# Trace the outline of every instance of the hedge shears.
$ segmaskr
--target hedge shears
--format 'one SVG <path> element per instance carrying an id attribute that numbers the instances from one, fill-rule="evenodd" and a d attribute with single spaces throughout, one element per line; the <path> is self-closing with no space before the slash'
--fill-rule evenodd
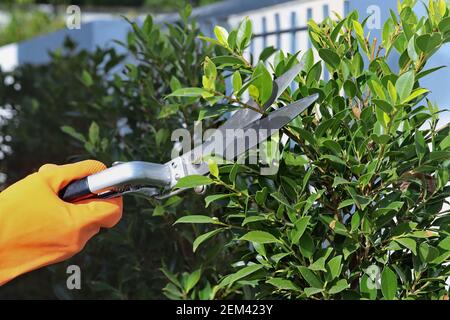
<path id="1" fill-rule="evenodd" d="M 234 140 L 245 138 L 245 132 L 252 130 L 264 133 L 259 135 L 258 142 L 252 141 L 245 143 L 241 141 L 220 141 L 223 150 L 222 154 L 217 154 L 217 139 L 208 138 L 202 145 L 196 147 L 180 156 L 173 159 L 164 164 L 160 164 L 141 161 L 120 162 L 114 163 L 111 167 L 82 179 L 71 182 L 60 193 L 61 199 L 70 202 L 91 198 L 110 198 L 128 194 L 133 194 L 162 199 L 184 190 L 182 189 L 170 192 L 181 178 L 192 175 L 205 175 L 209 173 L 209 168 L 203 157 L 210 155 L 213 150 L 219 157 L 235 158 L 267 139 L 296 117 L 315 102 L 318 98 L 317 93 L 276 109 L 265 116 L 265 112 L 282 94 L 300 72 L 303 66 L 297 63 L 273 82 L 272 95 L 265 104 L 261 107 L 252 99 L 245 103 L 252 108 L 242 108 L 238 110 L 216 130 L 226 136 L 227 130 L 233 130 L 240 129 L 244 132 L 243 136 L 235 135 Z"/>

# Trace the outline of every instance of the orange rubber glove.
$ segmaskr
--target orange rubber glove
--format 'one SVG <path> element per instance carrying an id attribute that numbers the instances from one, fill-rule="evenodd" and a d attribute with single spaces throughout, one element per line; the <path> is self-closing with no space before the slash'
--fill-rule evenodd
<path id="1" fill-rule="evenodd" d="M 37 173 L 32 174 L 12 185 L 0 194 L 0 285 L 26 272 L 67 259 L 82 250 L 88 240 L 97 233 L 101 227 L 111 228 L 120 220 L 122 212 L 122 198 L 105 200 L 95 199 L 81 201 L 74 204 L 65 202 L 58 197 L 58 192 L 71 181 L 85 177 L 106 168 L 101 162 L 90 160 L 80 162 L 61 166 L 50 164 L 43 165 Z"/>

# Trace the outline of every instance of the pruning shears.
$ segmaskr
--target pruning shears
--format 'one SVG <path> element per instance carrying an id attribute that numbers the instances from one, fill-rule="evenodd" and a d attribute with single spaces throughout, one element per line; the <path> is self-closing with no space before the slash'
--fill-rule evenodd
<path id="1" fill-rule="evenodd" d="M 226 155 L 227 159 L 235 158 L 267 139 L 296 117 L 315 102 L 319 98 L 317 94 L 309 96 L 277 109 L 264 117 L 264 111 L 270 107 L 281 95 L 300 72 L 303 66 L 300 64 L 296 64 L 273 82 L 272 94 L 268 101 L 261 107 L 251 98 L 246 104 L 252 108 L 242 108 L 237 111 L 217 129 L 224 137 L 229 129 L 234 130 L 239 129 L 243 130 L 244 135 L 234 137 L 235 140 L 246 138 L 245 132 L 252 130 L 264 133 L 259 135 L 258 142 L 251 141 L 246 144 L 241 141 L 218 141 L 212 138 L 208 139 L 201 145 L 180 156 L 173 159 L 164 164 L 160 164 L 141 161 L 121 162 L 114 163 L 111 167 L 82 179 L 71 182 L 60 193 L 61 199 L 70 202 L 91 198 L 111 198 L 129 194 L 133 194 L 162 199 L 185 190 L 181 189 L 174 192 L 169 192 L 181 178 L 192 175 L 204 175 L 209 173 L 209 167 L 203 159 L 213 151 L 217 152 L 216 147 L 219 142 L 225 147 L 221 156 Z M 256 112 L 259 108 L 263 112 Z"/>

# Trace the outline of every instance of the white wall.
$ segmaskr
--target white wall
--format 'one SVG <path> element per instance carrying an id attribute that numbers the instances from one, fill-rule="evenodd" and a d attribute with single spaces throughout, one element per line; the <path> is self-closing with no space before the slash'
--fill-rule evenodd
<path id="1" fill-rule="evenodd" d="M 277 29 L 275 16 L 278 15 L 280 23 L 279 28 L 283 30 L 295 27 L 303 27 L 307 25 L 307 21 L 311 18 L 317 21 L 321 21 L 325 18 L 324 13 L 324 6 L 328 5 L 328 11 L 330 16 L 334 16 L 333 11 L 344 16 L 344 0 L 319 0 L 313 1 L 297 0 L 242 13 L 230 16 L 227 23 L 232 27 L 236 27 L 247 15 L 251 19 L 253 26 L 253 33 L 258 34 L 263 32 L 263 18 L 266 22 L 266 32 L 276 31 Z M 292 40 L 293 35 L 290 33 L 285 33 L 281 35 L 280 47 L 277 46 L 277 36 L 273 35 L 268 36 L 266 40 L 266 46 L 273 46 L 286 52 L 307 51 L 309 42 L 307 32 L 302 31 L 295 33 L 295 46 L 293 49 Z M 259 37 L 254 40 L 252 49 L 254 57 L 258 57 L 264 47 L 263 42 L 263 38 Z M 292 23 L 292 13 L 295 13 L 295 24 Z M 307 16 L 309 12 L 312 16 Z"/>

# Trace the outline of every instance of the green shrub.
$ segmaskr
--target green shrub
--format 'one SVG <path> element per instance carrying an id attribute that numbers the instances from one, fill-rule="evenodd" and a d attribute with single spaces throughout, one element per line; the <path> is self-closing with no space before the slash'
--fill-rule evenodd
<path id="1" fill-rule="evenodd" d="M 239 91 L 248 92 L 261 106 L 270 95 L 271 79 L 282 74 L 300 59 L 305 65 L 296 79 L 297 90 L 288 89 L 276 103 L 280 106 L 313 93 L 320 93 L 319 102 L 282 130 L 288 141 L 275 137 L 265 145 L 280 148 L 281 158 L 278 173 L 264 177 L 254 165 L 223 165 L 216 169 L 214 162 L 209 163 L 212 173 L 206 197 L 189 191 L 163 201 L 126 197 L 124 218 L 118 226 L 97 236 L 82 253 L 66 262 L 25 276 L 3 287 L 0 296 L 11 297 L 106 298 L 144 298 L 199 299 L 288 298 L 334 299 L 355 298 L 443 299 L 448 293 L 443 284 L 450 275 L 449 219 L 447 211 L 439 213 L 450 192 L 448 185 L 450 150 L 449 129 L 437 130 L 438 108 L 426 99 L 427 90 L 420 87 L 419 80 L 435 70 L 426 68 L 426 62 L 449 37 L 449 10 L 442 1 L 431 1 L 428 18 L 419 20 L 411 10 L 414 1 L 404 1 L 400 8 L 400 17 L 393 15 L 385 25 L 381 45 L 367 42 L 357 12 L 337 21 L 329 19 L 320 24 L 309 21 L 309 37 L 332 78 L 327 81 L 321 80 L 322 61 L 315 60 L 312 50 L 294 56 L 267 48 L 258 59 L 244 60 L 243 53 L 251 38 L 251 23 L 246 19 L 238 29 L 228 32 L 216 27 L 217 38 L 199 44 L 197 27 L 187 22 L 188 10 L 182 13 L 183 20 L 162 30 L 148 19 L 142 27 L 135 26 L 125 45 L 134 58 L 125 65 L 123 75 L 116 72 L 121 58 L 110 52 L 56 55 L 51 65 L 40 67 L 22 67 L 13 73 L 14 83 L 0 87 L 1 105 L 9 104 L 16 111 L 15 118 L 0 125 L 1 136 L 10 135 L 12 152 L 1 162 L 2 170 L 17 179 L 24 175 L 18 159 L 23 163 L 64 162 L 63 158 L 77 154 L 76 158 L 95 157 L 105 162 L 135 160 L 164 162 L 169 159 L 173 144 L 170 140 L 170 131 L 185 126 L 192 130 L 195 120 L 202 119 L 204 129 L 219 125 L 226 111 L 246 106 Z M 76 263 L 82 268 L 83 290 L 67 292 L 65 266 Z M 368 278 L 376 275 L 380 271 L 381 291 L 371 287 Z M 399 53 L 398 66 L 388 66 L 386 60 L 394 50 Z M 231 76 L 234 94 L 225 93 L 225 81 Z M 124 135 L 120 125 L 125 117 L 130 130 Z M 43 111 L 31 112 L 37 103 Z M 9 74 L 1 74 L 2 82 Z M 273 63 L 266 60 L 273 54 Z"/>
<path id="2" fill-rule="evenodd" d="M 210 174 L 210 195 L 205 198 L 211 209 L 203 211 L 206 216 L 215 215 L 219 220 L 211 220 L 212 227 L 198 229 L 194 250 L 204 238 L 223 237 L 227 243 L 219 246 L 234 257 L 233 271 L 222 275 L 220 282 L 213 288 L 216 298 L 250 297 L 255 298 L 368 299 L 448 299 L 445 281 L 450 275 L 450 260 L 449 211 L 440 212 L 449 195 L 450 137 L 448 127 L 440 131 L 436 130 L 439 108 L 426 99 L 428 89 L 420 87 L 420 80 L 436 69 L 426 69 L 427 60 L 450 38 L 450 16 L 445 1 L 430 1 L 427 18 L 419 19 L 412 10 L 413 1 L 404 1 L 399 7 L 399 18 L 393 13 L 384 26 L 382 39 L 370 43 L 356 12 L 336 21 L 329 19 L 317 25 L 312 19 L 308 24 L 310 38 L 322 61 L 316 61 L 312 50 L 308 50 L 299 58 L 305 66 L 296 79 L 299 88 L 294 91 L 288 89 L 279 101 L 278 106 L 318 92 L 320 101 L 282 131 L 290 139 L 284 145 L 275 140 L 283 155 L 278 174 L 271 176 L 260 176 L 258 167 L 247 165 L 220 166 L 219 174 Z M 270 75 L 279 76 L 291 67 L 298 57 L 277 52 L 272 64 L 246 62 L 242 52 L 248 45 L 251 29 L 249 21 L 244 21 L 238 29 L 227 32 L 217 26 L 215 30 L 217 40 L 205 39 L 226 50 L 226 56 L 204 61 L 223 74 L 233 74 L 234 91 L 230 96 L 240 101 L 241 83 L 252 83 L 247 90 L 261 107 L 270 96 L 271 85 Z M 223 92 L 214 92 L 213 78 L 208 80 L 199 94 L 213 105 Z M 194 216 L 180 218 L 179 222 L 190 221 L 204 224 L 205 218 L 193 211 Z M 387 60 L 394 50 L 399 53 L 398 66 L 388 66 Z M 332 78 L 327 81 L 321 80 L 323 60 Z M 173 92 L 175 96 L 198 92 L 188 88 Z M 380 291 L 369 279 L 380 280 Z M 204 245 L 196 251 L 207 250 Z M 208 247 L 214 240 L 208 239 Z"/>
<path id="3" fill-rule="evenodd" d="M 55 31 L 64 27 L 64 20 L 59 16 L 54 16 L 39 10 L 31 10 L 27 8 L 14 7 L 10 5 L 7 5 L 7 10 L 10 19 L 7 24 L 0 26 L 0 46 L 1 46 L 11 43 L 23 41 L 42 34 Z"/>

